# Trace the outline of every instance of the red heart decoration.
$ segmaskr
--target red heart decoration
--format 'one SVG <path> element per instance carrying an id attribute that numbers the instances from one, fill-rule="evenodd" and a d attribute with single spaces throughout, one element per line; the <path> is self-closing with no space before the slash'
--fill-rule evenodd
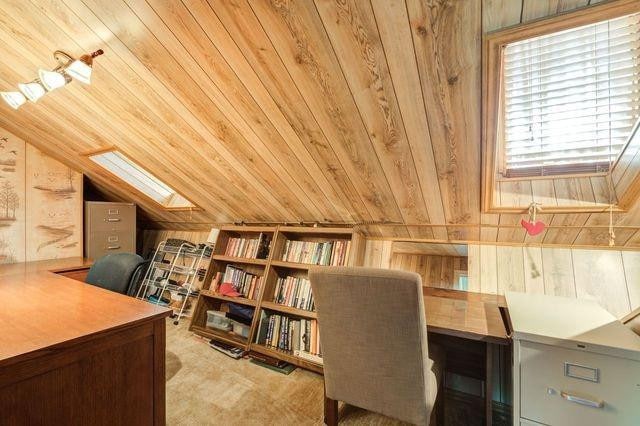
<path id="1" fill-rule="evenodd" d="M 529 235 L 534 236 L 539 234 L 545 229 L 545 225 L 542 221 L 537 221 L 535 224 L 529 221 L 524 221 L 526 220 L 522 219 L 521 224 L 526 230 Z"/>

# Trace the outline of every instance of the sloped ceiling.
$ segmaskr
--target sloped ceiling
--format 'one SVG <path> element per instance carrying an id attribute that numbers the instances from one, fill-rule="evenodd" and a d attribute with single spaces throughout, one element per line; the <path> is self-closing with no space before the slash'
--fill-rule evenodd
<path id="1" fill-rule="evenodd" d="M 484 17 L 485 31 L 589 4 L 587 0 L 374 0 L 370 1 L 314 0 L 173 0 L 3 0 L 0 5 L 0 90 L 34 78 L 38 68 L 53 68 L 52 52 L 60 48 L 76 56 L 101 48 L 106 52 L 94 62 L 93 83 L 88 87 L 75 82 L 15 111 L 0 104 L 0 127 L 84 172 L 101 189 L 115 198 L 136 201 L 154 223 L 165 228 L 205 227 L 212 223 L 303 221 L 350 223 L 388 222 L 365 228 L 370 235 L 462 240 L 497 239 L 501 223 L 509 239 L 525 240 L 514 220 L 502 223 L 500 216 L 480 214 L 480 146 L 481 44 Z M 198 212 L 168 212 L 97 168 L 82 154 L 114 145 L 202 208 Z M 629 234 L 621 244 L 634 244 L 638 224 L 623 215 L 616 218 Z M 594 244 L 603 228 L 600 220 L 592 229 Z"/>

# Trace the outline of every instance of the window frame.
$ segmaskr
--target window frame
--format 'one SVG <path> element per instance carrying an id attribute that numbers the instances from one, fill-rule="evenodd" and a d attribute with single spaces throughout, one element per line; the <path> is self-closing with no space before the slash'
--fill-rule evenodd
<path id="1" fill-rule="evenodd" d="M 200 207 L 189 198 L 176 190 L 176 189 L 159 178 L 153 173 L 132 158 L 128 153 L 117 147 L 112 146 L 105 148 L 91 151 L 83 153 L 82 156 L 87 158 L 96 169 L 96 170 L 109 176 L 127 186 L 127 188 L 136 193 L 140 197 L 157 206 L 165 211 L 172 212 L 179 212 L 202 211 L 202 208 Z M 123 156 L 134 165 L 141 170 L 152 176 L 166 186 L 174 191 L 174 193 L 180 196 L 193 205 L 191 206 L 183 206 L 173 207 L 164 205 L 134 186 L 129 183 L 121 177 L 92 160 L 91 157 L 101 155 L 110 152 L 117 152 Z"/>
<path id="2" fill-rule="evenodd" d="M 503 52 L 507 44 L 575 28 L 640 12 L 640 0 L 614 0 L 556 15 L 490 32 L 483 35 L 482 100 L 482 212 L 494 212 L 513 211 L 513 208 L 503 208 L 496 206 L 494 197 L 497 191 L 498 181 L 512 180 L 557 179 L 577 177 L 610 175 L 614 170 L 620 157 L 627 150 L 626 145 L 621 151 L 611 169 L 606 172 L 562 174 L 528 177 L 507 177 L 499 176 L 499 172 L 504 165 L 504 141 L 500 140 L 503 118 L 501 113 L 504 100 L 501 88 L 503 77 Z M 580 211 L 589 212 L 598 212 L 603 210 L 599 208 L 575 206 L 577 207 L 549 208 L 544 212 L 555 213 Z M 623 195 L 617 194 L 618 200 Z"/>

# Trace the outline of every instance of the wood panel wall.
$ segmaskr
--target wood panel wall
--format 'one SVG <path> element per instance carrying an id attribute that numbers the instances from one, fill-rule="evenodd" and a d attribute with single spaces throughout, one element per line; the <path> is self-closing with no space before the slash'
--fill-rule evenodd
<path id="1" fill-rule="evenodd" d="M 70 257 L 82 256 L 83 231 L 83 198 L 82 175 L 43 153 L 9 132 L 0 130 L 0 263 L 10 263 Z"/>
<path id="2" fill-rule="evenodd" d="M 421 276 L 423 286 L 436 287 L 453 289 L 458 288 L 455 279 L 458 272 L 467 272 L 467 257 L 443 256 L 436 255 L 414 254 L 393 252 L 389 268 L 415 272 Z"/>
<path id="3" fill-rule="evenodd" d="M 621 317 L 640 306 L 640 252 L 630 251 L 526 246 L 480 244 L 469 244 L 468 249 L 468 290 L 482 293 L 502 294 L 506 291 L 516 291 L 592 299 L 597 301 L 614 315 Z M 365 253 L 365 266 L 385 268 L 392 268 L 398 264 L 393 262 L 392 241 L 384 240 L 368 240 Z"/>

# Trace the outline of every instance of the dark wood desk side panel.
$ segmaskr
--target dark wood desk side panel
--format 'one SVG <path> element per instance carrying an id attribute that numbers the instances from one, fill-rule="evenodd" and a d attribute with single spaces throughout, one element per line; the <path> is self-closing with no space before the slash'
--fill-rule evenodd
<path id="1" fill-rule="evenodd" d="M 97 335 L 94 339 L 57 350 L 43 351 L 40 356 L 7 367 L 0 371 L 0 412 L 2 425 L 22 425 L 27 424 L 50 425 L 165 425 L 165 401 L 164 397 L 165 377 L 164 355 L 165 351 L 165 319 L 161 318 L 119 332 Z"/>
<path id="2" fill-rule="evenodd" d="M 65 271 L 57 272 L 58 275 L 61 275 L 66 277 L 72 279 L 83 282 L 86 282 L 86 277 L 89 271 L 89 268 L 80 268 L 82 269 L 77 269 Z"/>

